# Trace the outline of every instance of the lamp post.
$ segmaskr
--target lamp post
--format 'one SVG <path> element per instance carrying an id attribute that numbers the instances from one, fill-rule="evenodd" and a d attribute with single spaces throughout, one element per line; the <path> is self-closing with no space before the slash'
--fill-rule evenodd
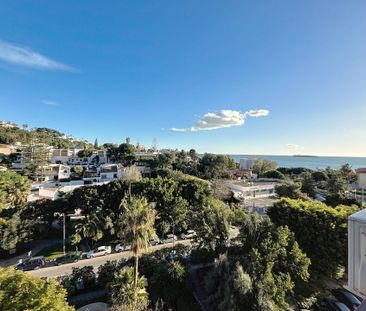
<path id="1" fill-rule="evenodd" d="M 169 217 L 172 221 L 172 228 L 173 240 L 172 244 L 173 242 L 173 253 L 174 255 L 175 241 L 175 234 L 174 236 L 175 232 L 175 224 L 174 220 L 172 216 L 169 216 Z"/>
<path id="2" fill-rule="evenodd" d="M 65 227 L 66 220 L 66 216 L 64 212 L 63 214 L 63 252 L 64 256 L 66 254 L 65 249 L 66 231 L 66 225 Z"/>

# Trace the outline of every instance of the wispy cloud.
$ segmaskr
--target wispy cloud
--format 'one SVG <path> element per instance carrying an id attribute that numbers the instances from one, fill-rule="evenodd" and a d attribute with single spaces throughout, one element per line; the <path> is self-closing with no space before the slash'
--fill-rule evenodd
<path id="1" fill-rule="evenodd" d="M 30 67 L 35 69 L 52 70 L 59 70 L 63 71 L 76 72 L 76 69 L 70 66 L 53 60 L 49 58 L 26 47 L 19 46 L 0 40 L 0 59 L 7 62 L 22 66 Z"/>
<path id="2" fill-rule="evenodd" d="M 303 150 L 304 148 L 304 147 L 297 144 L 292 143 L 288 143 L 287 146 L 289 149 L 296 150 Z"/>
<path id="3" fill-rule="evenodd" d="M 45 105 L 52 106 L 58 106 L 60 105 L 56 102 L 48 100 L 42 100 L 41 103 Z"/>
<path id="4" fill-rule="evenodd" d="M 218 112 L 210 112 L 198 118 L 196 125 L 188 128 L 171 128 L 172 131 L 181 132 L 192 132 L 213 130 L 223 128 L 228 128 L 234 126 L 239 126 L 243 125 L 248 117 L 261 117 L 269 115 L 269 111 L 264 109 L 260 109 L 258 110 L 252 110 L 245 112 L 238 111 L 234 110 L 222 110 Z"/>

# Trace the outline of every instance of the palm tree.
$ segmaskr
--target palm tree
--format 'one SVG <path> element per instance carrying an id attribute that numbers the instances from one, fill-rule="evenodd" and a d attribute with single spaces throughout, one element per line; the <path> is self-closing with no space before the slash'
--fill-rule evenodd
<path id="1" fill-rule="evenodd" d="M 139 277 L 135 286 L 134 270 L 130 267 L 121 269 L 115 276 L 114 280 L 111 285 L 111 298 L 113 305 L 112 310 L 130 310 L 137 311 L 146 309 L 148 305 L 148 295 L 146 289 L 147 283 L 145 277 Z"/>
<path id="2" fill-rule="evenodd" d="M 135 288 L 137 286 L 138 278 L 138 271 L 139 255 L 142 251 L 146 251 L 148 249 L 150 240 L 156 237 L 154 226 L 156 211 L 155 213 L 154 204 L 148 202 L 146 198 L 138 198 L 132 197 L 128 202 L 123 199 L 120 206 L 123 210 L 120 220 L 120 224 L 122 229 L 117 232 L 118 237 L 130 244 L 135 258 L 134 277 L 135 277 L 134 284 Z"/>
<path id="3" fill-rule="evenodd" d="M 77 224 L 75 227 L 75 233 L 86 238 L 90 238 L 94 241 L 96 241 L 102 238 L 103 236 L 103 232 L 101 228 L 103 225 L 102 219 L 95 213 L 88 215 L 84 218 L 82 222 Z"/>

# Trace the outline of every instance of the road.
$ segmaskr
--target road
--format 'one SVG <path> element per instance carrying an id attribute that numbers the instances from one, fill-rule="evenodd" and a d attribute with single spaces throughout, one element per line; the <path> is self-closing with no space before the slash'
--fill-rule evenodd
<path id="1" fill-rule="evenodd" d="M 126 251 L 119 253 L 115 253 L 108 255 L 94 258 L 90 259 L 84 259 L 79 261 L 75 263 L 66 264 L 62 265 L 43 268 L 37 270 L 27 271 L 31 275 L 39 277 L 55 277 L 71 273 L 73 267 L 93 266 L 96 273 L 98 267 L 104 264 L 108 261 L 119 260 L 124 258 L 127 259 L 133 256 L 132 251 Z M 167 244 L 159 245 L 150 247 L 149 250 L 150 252 L 165 248 L 172 248 L 172 243 Z M 175 244 L 191 245 L 191 241 L 187 240 L 178 240 Z"/>

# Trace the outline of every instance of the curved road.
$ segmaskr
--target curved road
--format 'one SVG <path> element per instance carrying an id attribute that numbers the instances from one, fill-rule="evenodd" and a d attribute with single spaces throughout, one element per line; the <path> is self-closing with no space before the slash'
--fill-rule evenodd
<path id="1" fill-rule="evenodd" d="M 113 253 L 109 255 L 94 258 L 90 259 L 84 259 L 79 261 L 75 263 L 66 264 L 58 266 L 54 266 L 43 268 L 37 270 L 27 271 L 31 275 L 39 277 L 55 277 L 71 273 L 73 267 L 77 267 L 92 266 L 94 267 L 94 271 L 97 271 L 98 267 L 104 264 L 108 261 L 119 260 L 124 258 L 127 259 L 133 256 L 132 251 L 126 251 L 119 253 Z M 165 248 L 172 248 L 172 243 L 167 244 L 152 246 L 149 248 L 149 252 L 154 251 Z M 175 242 L 175 244 L 181 244 L 189 246 L 192 242 L 188 240 L 180 240 Z"/>

